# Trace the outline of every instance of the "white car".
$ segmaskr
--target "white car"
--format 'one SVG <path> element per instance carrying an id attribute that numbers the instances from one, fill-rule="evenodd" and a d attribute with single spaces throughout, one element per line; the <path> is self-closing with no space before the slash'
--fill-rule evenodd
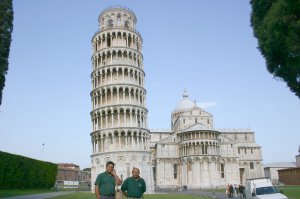
<path id="1" fill-rule="evenodd" d="M 245 190 L 246 196 L 247 199 L 288 199 L 287 197 L 278 191 L 276 187 L 274 187 L 269 178 L 257 178 L 253 179 L 247 179 L 246 182 Z"/>

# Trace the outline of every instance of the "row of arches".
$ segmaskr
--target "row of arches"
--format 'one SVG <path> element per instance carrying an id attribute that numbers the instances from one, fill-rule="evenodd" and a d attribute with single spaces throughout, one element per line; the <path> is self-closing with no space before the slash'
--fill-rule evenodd
<path id="1" fill-rule="evenodd" d="M 135 51 L 129 49 L 123 48 L 125 49 L 119 49 L 121 48 L 115 49 L 108 48 L 104 50 L 97 52 L 93 55 L 92 62 L 93 68 L 94 70 L 100 67 L 104 67 L 108 65 L 114 65 L 118 64 L 125 65 L 123 64 L 128 65 L 134 66 L 138 68 L 143 68 L 143 58 L 141 54 Z"/>
<path id="2" fill-rule="evenodd" d="M 218 142 L 210 142 L 201 141 L 197 142 L 189 142 L 182 144 L 179 145 L 179 156 L 199 155 L 220 155 L 220 146 Z"/>
<path id="3" fill-rule="evenodd" d="M 98 51 L 105 48 L 117 46 L 123 46 L 121 47 L 131 48 L 138 51 L 141 51 L 142 44 L 142 40 L 141 37 L 138 32 L 135 31 L 133 34 L 131 31 L 125 29 L 120 31 L 123 27 L 118 27 L 119 30 L 108 30 L 99 32 L 94 36 L 93 41 L 93 48 L 94 52 Z"/>
<path id="4" fill-rule="evenodd" d="M 97 110 L 92 112 L 92 116 L 93 130 L 94 131 L 110 128 L 129 127 L 134 127 L 147 128 L 147 110 L 143 108 L 139 108 L 125 107 L 123 106 L 119 108 L 116 107 L 100 109 Z"/>
<path id="5" fill-rule="evenodd" d="M 145 131 L 146 130 L 130 129 L 125 129 L 123 130 L 107 131 L 103 131 L 95 133 L 92 136 L 93 149 L 93 153 L 97 153 L 113 151 L 124 150 L 149 150 L 149 132 Z"/>
<path id="6" fill-rule="evenodd" d="M 215 131 L 190 131 L 192 132 L 188 132 L 178 133 L 177 136 L 178 140 L 180 141 L 196 139 L 206 139 L 217 140 L 220 133 Z"/>
<path id="7" fill-rule="evenodd" d="M 145 107 L 146 105 L 146 93 L 145 89 L 141 88 L 135 88 L 127 86 L 116 85 L 116 86 L 105 87 L 97 89 L 94 90 L 91 95 L 92 95 L 92 99 L 93 109 L 98 108 L 105 106 L 117 105 L 124 104 L 128 104 L 132 105 Z"/>
<path id="8" fill-rule="evenodd" d="M 163 158 L 156 161 L 157 164 L 164 163 L 181 165 L 188 164 L 186 163 L 192 164 L 198 162 L 213 162 L 223 164 L 227 164 L 225 163 L 232 164 L 238 164 L 238 162 L 240 166 L 249 165 L 249 162 L 239 162 L 236 158 L 224 157 L 217 156 L 213 155 L 213 156 L 208 155 L 206 156 L 197 156 L 183 157 L 170 159 L 170 158 L 163 159 L 165 158 Z M 259 164 L 258 162 L 257 164 Z"/>
<path id="9" fill-rule="evenodd" d="M 110 67 L 104 68 L 97 70 L 92 73 L 92 80 L 93 88 L 97 88 L 99 86 L 103 86 L 105 85 L 117 83 L 118 84 L 122 83 L 127 84 L 132 84 L 137 85 L 143 87 L 144 85 L 144 79 L 145 75 L 143 71 L 142 70 L 130 67 L 122 66 L 113 66 L 115 67 Z"/>

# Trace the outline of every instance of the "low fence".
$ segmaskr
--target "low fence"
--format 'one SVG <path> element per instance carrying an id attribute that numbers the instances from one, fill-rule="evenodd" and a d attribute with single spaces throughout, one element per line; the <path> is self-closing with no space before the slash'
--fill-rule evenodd
<path id="1" fill-rule="evenodd" d="M 59 180 L 61 181 L 57 181 L 56 184 L 55 189 L 60 190 L 73 190 L 86 191 L 90 191 L 91 189 L 90 182 L 86 182 L 72 181 L 65 181 Z"/>

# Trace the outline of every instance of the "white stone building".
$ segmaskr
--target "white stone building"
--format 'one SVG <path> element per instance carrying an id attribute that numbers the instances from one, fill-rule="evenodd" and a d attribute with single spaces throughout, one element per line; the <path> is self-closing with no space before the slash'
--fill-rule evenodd
<path id="1" fill-rule="evenodd" d="M 142 48 L 142 38 L 135 28 L 137 20 L 134 12 L 128 9 L 120 7 L 113 7 L 103 10 L 98 18 L 99 24 L 99 30 L 94 35 L 92 39 L 93 50 L 92 61 L 93 70 L 91 75 L 92 81 L 92 89 L 91 93 L 92 101 L 92 109 L 91 114 L 93 127 L 91 135 L 93 149 L 91 173 L 91 182 L 95 182 L 96 176 L 105 170 L 105 165 L 108 160 L 112 161 L 116 163 L 115 167 L 118 175 L 124 179 L 131 176 L 131 171 L 133 167 L 138 167 L 146 182 L 148 192 L 154 192 L 153 176 L 151 166 L 149 143 L 150 133 L 147 127 L 146 91 L 144 87 L 144 78 L 145 76 L 143 63 Z"/>
<path id="2" fill-rule="evenodd" d="M 92 64 L 93 69 L 91 74 L 92 84 L 91 96 L 92 100 L 92 109 L 91 114 L 93 127 L 91 137 L 93 151 L 91 157 L 92 164 L 91 169 L 91 179 L 92 185 L 98 174 L 104 171 L 106 162 L 110 160 L 116 163 L 117 174 L 124 179 L 130 176 L 132 167 L 140 168 L 142 176 L 146 182 L 148 193 L 152 193 L 155 186 L 163 188 L 171 188 L 186 185 L 190 188 L 224 187 L 228 184 L 242 184 L 246 178 L 261 177 L 263 174 L 261 148 L 255 142 L 255 133 L 249 129 L 244 130 L 234 129 L 213 129 L 213 116 L 199 107 L 189 99 L 186 91 L 182 99 L 171 115 L 171 129 L 166 131 L 150 131 L 147 126 L 146 90 L 143 85 L 145 76 L 142 52 L 142 37 L 136 30 L 137 18 L 132 10 L 120 7 L 114 7 L 103 10 L 98 18 L 99 24 L 99 29 L 92 38 L 93 51 Z"/>
<path id="3" fill-rule="evenodd" d="M 152 153 L 152 161 L 155 185 L 162 188 L 169 188 L 186 185 L 190 188 L 207 188 L 224 187 L 228 184 L 244 184 L 246 178 L 263 177 L 263 171 L 261 147 L 255 143 L 255 133 L 249 129 L 213 129 L 213 117 L 212 115 L 196 105 L 196 103 L 189 99 L 187 93 L 185 92 L 182 99 L 172 113 L 171 118 L 171 130 L 157 131 L 159 130 L 151 130 L 151 139 L 150 146 Z"/>

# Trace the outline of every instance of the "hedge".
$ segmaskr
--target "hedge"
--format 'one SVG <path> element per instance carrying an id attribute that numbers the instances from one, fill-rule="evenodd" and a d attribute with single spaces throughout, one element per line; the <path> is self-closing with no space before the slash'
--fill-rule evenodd
<path id="1" fill-rule="evenodd" d="M 54 187 L 56 179 L 57 173 L 57 164 L 52 163 L 38 160 L 18 155 L 8 153 L 0 151 L 0 189 L 48 189 Z"/>

